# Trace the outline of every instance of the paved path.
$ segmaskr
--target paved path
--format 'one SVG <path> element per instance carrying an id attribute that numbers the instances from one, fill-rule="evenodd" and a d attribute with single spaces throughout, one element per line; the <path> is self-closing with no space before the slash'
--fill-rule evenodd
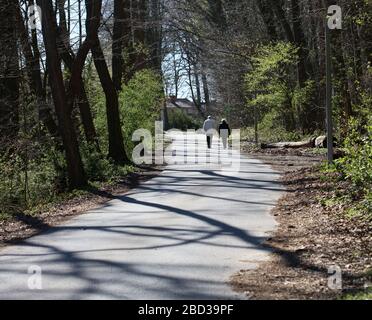
<path id="1" fill-rule="evenodd" d="M 268 253 L 260 244 L 277 225 L 269 213 L 284 190 L 277 181 L 279 175 L 259 161 L 247 158 L 234 151 L 232 158 L 236 166 L 240 161 L 240 171 L 221 169 L 221 165 L 171 165 L 160 175 L 123 196 L 108 203 L 102 207 L 75 218 L 67 223 L 17 245 L 0 250 L 0 299 L 239 299 L 244 297 L 235 293 L 228 284 L 229 277 L 242 269 L 255 268 L 258 262 L 267 259 Z M 31 277 L 27 272 L 31 266 L 40 266 L 42 273 L 42 290 L 30 290 L 27 285 L 38 284 L 36 276 Z M 182 144 L 175 142 L 179 153 L 186 150 L 191 158 L 195 151 L 195 143 Z M 216 143 L 209 156 L 214 160 L 219 154 Z M 222 158 L 229 158 L 222 151 Z"/>

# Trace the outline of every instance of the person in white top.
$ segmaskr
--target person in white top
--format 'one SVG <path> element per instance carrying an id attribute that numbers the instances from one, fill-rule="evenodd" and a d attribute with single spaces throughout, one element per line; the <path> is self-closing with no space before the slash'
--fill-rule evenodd
<path id="1" fill-rule="evenodd" d="M 207 140 L 208 149 L 211 149 L 212 145 L 214 132 L 216 128 L 215 127 L 215 122 L 210 115 L 207 120 L 204 122 L 203 129 L 204 130 L 206 134 Z"/>

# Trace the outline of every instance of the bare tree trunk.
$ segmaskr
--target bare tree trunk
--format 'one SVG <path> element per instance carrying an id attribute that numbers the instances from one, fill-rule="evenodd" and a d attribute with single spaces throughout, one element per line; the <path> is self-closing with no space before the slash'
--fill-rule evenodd
<path id="1" fill-rule="evenodd" d="M 79 33 L 79 44 L 81 47 L 82 43 L 82 10 L 81 1 L 83 0 L 78 0 L 78 17 Z"/>
<path id="2" fill-rule="evenodd" d="M 44 124 L 49 133 L 54 137 L 59 136 L 57 125 L 54 120 L 52 114 L 52 110 L 47 102 L 41 74 L 40 63 L 40 55 L 39 50 L 35 41 L 37 41 L 36 35 L 34 35 L 34 30 L 32 30 L 32 39 L 29 38 L 29 35 L 25 25 L 24 19 L 20 10 L 20 8 L 17 4 L 16 9 L 17 29 L 20 40 L 22 52 L 25 58 L 26 66 L 31 89 L 37 100 L 40 121 Z"/>
<path id="3" fill-rule="evenodd" d="M 66 18 L 65 7 L 66 0 L 57 0 L 56 4 L 58 8 L 59 18 L 59 34 L 61 38 L 63 44 L 68 48 L 70 47 L 70 35 L 68 31 L 67 16 Z"/>
<path id="4" fill-rule="evenodd" d="M 69 182 L 69 189 L 85 187 L 87 182 L 81 158 L 75 129 L 72 121 L 63 79 L 61 67 L 61 59 L 58 53 L 57 40 L 57 25 L 51 2 L 47 0 L 37 0 L 37 4 L 42 8 L 42 27 L 50 81 L 54 103 L 58 119 L 60 132 L 63 142 L 64 149 L 66 154 L 66 159 Z"/>
<path id="5" fill-rule="evenodd" d="M 199 104 L 197 99 L 198 99 L 194 92 L 193 83 L 192 79 L 193 75 L 191 62 L 189 60 L 188 65 L 187 71 L 188 73 L 189 85 L 192 97 L 192 99 L 199 113 L 202 118 L 205 118 L 205 115 L 202 109 L 201 110 L 201 105 Z M 199 88 L 200 90 L 200 87 Z"/>
<path id="6" fill-rule="evenodd" d="M 147 50 L 146 45 L 146 34 L 147 12 L 147 0 L 137 0 L 137 5 L 135 17 L 136 28 L 134 30 L 135 41 L 136 47 L 140 48 L 140 50 L 136 52 L 135 72 L 140 71 L 148 67 L 148 57 L 145 51 Z"/>
<path id="7" fill-rule="evenodd" d="M 227 26 L 227 21 L 223 4 L 223 0 L 208 0 L 208 7 L 209 5 L 208 11 L 207 18 L 211 24 L 212 24 L 217 27 L 220 31 L 225 31 Z"/>
<path id="8" fill-rule="evenodd" d="M 293 27 L 294 42 L 298 49 L 298 53 L 299 59 L 297 65 L 297 84 L 299 88 L 304 88 L 309 77 L 307 72 L 309 68 L 307 62 L 308 52 L 306 40 L 304 32 L 302 26 L 302 14 L 301 9 L 300 0 L 291 0 L 292 23 Z M 313 124 L 311 119 L 313 113 L 311 109 L 311 103 L 307 102 L 303 105 L 298 105 L 298 126 L 302 129 L 303 133 L 308 133 L 313 131 Z"/>
<path id="9" fill-rule="evenodd" d="M 88 143 L 96 146 L 97 151 L 100 151 L 96 130 L 94 124 L 93 118 L 83 79 L 81 75 L 77 75 L 73 81 L 70 85 L 75 87 L 74 91 L 73 93 L 70 89 L 68 93 L 69 94 L 70 102 L 76 101 L 79 111 L 86 139 Z M 77 57 L 74 54 L 72 57 L 72 51 L 70 51 L 66 48 L 63 48 L 60 52 L 63 60 L 68 70 L 69 70 L 71 73 L 74 67 L 74 63 Z M 71 83 L 72 77 L 70 81 Z"/>
<path id="10" fill-rule="evenodd" d="M 123 29 L 122 34 L 122 49 L 125 54 L 126 58 L 124 62 L 123 68 L 122 81 L 126 84 L 131 80 L 134 75 L 135 71 L 136 55 L 135 56 L 134 44 L 135 40 L 134 33 L 134 26 L 135 22 L 134 21 L 135 17 L 134 12 L 134 0 L 123 0 L 123 21 L 122 25 Z"/>
<path id="11" fill-rule="evenodd" d="M 150 15 L 147 28 L 147 44 L 150 50 L 150 56 L 149 58 L 151 67 L 160 74 L 162 70 L 161 66 L 162 60 L 162 22 L 161 7 L 160 0 L 150 0 Z"/>
<path id="12" fill-rule="evenodd" d="M 297 77 L 299 86 L 302 87 L 308 78 L 306 71 L 306 48 L 305 50 L 306 45 L 305 36 L 302 28 L 301 21 L 302 17 L 301 16 L 301 11 L 300 7 L 299 0 L 291 0 L 292 20 L 293 27 L 294 43 L 298 46 L 299 50 L 299 60 L 297 68 L 298 68 L 298 72 Z"/>
<path id="13" fill-rule="evenodd" d="M 19 79 L 20 75 L 19 72 L 18 59 L 17 36 L 14 27 L 16 25 L 15 12 L 16 8 L 11 0 L 3 0 L 0 6 L 0 19 L 1 23 L 0 30 L 0 44 L 2 52 L 0 58 L 0 139 L 2 143 L 9 142 L 17 136 L 19 129 Z"/>
<path id="14" fill-rule="evenodd" d="M 194 75 L 195 79 L 196 93 L 196 101 L 199 108 L 201 108 L 201 103 L 202 105 L 201 98 L 201 87 L 199 78 L 199 74 L 198 69 L 196 65 L 194 65 Z"/>
<path id="15" fill-rule="evenodd" d="M 75 57 L 69 42 L 63 41 L 63 30 L 67 28 L 63 21 L 64 14 L 61 12 L 65 10 L 61 4 L 64 0 L 61 1 L 60 8 L 60 19 L 62 34 L 61 42 L 62 46 L 61 55 L 63 60 L 71 74 L 69 92 L 70 103 L 72 103 L 76 100 L 79 110 L 87 142 L 95 146 L 99 153 L 100 149 L 90 106 L 86 92 L 83 79 L 81 75 L 82 73 L 86 58 L 92 46 L 97 35 L 100 22 L 100 17 L 102 4 L 102 0 L 92 0 L 86 2 L 87 12 L 87 20 L 86 24 L 87 36 L 86 38 L 79 48 L 77 55 Z"/>
<path id="16" fill-rule="evenodd" d="M 113 16 L 114 22 L 113 29 L 112 60 L 112 80 L 116 89 L 118 92 L 121 90 L 124 64 L 123 55 L 123 39 L 125 27 L 125 18 L 124 5 L 123 0 L 114 0 L 114 12 Z"/>
<path id="17" fill-rule="evenodd" d="M 284 9 L 283 8 L 283 1 L 281 0 L 271 0 L 270 4 L 272 7 L 276 17 L 278 19 L 281 26 L 288 41 L 292 42 L 293 44 L 294 40 L 294 36 L 290 25 L 287 20 Z"/>
<path id="18" fill-rule="evenodd" d="M 271 40 L 275 40 L 274 41 L 278 39 L 278 35 L 276 27 L 276 21 L 274 18 L 274 13 L 272 7 L 268 1 L 266 0 L 258 0 L 256 2 L 260 11 L 264 21 L 267 28 L 268 33 L 270 36 Z M 276 1 L 278 0 L 273 0 Z"/>
<path id="19" fill-rule="evenodd" d="M 178 98 L 180 82 L 180 72 L 178 68 L 178 63 L 177 58 L 175 52 L 172 56 L 172 62 L 174 74 L 174 95 Z M 175 47 L 174 45 L 174 49 L 175 51 Z"/>
<path id="20" fill-rule="evenodd" d="M 67 3 L 67 16 L 68 22 L 67 20 L 68 29 L 68 33 L 71 34 L 71 0 L 68 0 Z"/>
<path id="21" fill-rule="evenodd" d="M 210 94 L 209 88 L 207 75 L 205 72 L 205 68 L 206 67 L 202 66 L 202 80 L 204 96 L 206 107 L 206 111 L 207 113 L 210 112 L 211 103 Z"/>
<path id="22" fill-rule="evenodd" d="M 87 94 L 84 88 L 78 95 L 76 100 L 79 110 L 81 116 L 81 120 L 83 125 L 86 141 L 91 145 L 94 146 L 97 152 L 101 152 L 101 151 L 97 135 L 96 129 L 94 125 L 93 117 Z M 80 83 L 83 83 L 82 79 Z"/>
<path id="23" fill-rule="evenodd" d="M 114 84 L 111 78 L 105 58 L 98 37 L 95 40 L 95 44 L 92 49 L 92 52 L 95 65 L 103 89 L 106 97 L 106 109 L 109 138 L 109 152 L 108 157 L 112 159 L 117 163 L 124 164 L 130 162 L 125 152 L 123 136 L 121 126 L 119 107 L 118 94 Z"/>

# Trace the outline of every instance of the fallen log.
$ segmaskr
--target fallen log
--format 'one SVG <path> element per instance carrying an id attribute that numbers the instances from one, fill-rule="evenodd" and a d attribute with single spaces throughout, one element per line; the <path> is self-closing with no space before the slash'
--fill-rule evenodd
<path id="1" fill-rule="evenodd" d="M 315 140 L 314 138 L 312 139 L 307 141 L 297 142 L 284 142 L 265 144 L 261 144 L 261 148 L 264 149 L 282 149 L 289 148 L 293 149 L 308 148 L 313 148 L 315 145 Z"/>

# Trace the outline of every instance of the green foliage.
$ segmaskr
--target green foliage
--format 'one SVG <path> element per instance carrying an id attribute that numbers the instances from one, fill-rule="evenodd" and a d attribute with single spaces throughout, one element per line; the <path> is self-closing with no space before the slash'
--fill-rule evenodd
<path id="1" fill-rule="evenodd" d="M 293 89 L 291 85 L 292 75 L 292 69 L 296 64 L 298 58 L 297 53 L 298 49 L 289 43 L 280 42 L 273 45 L 262 46 L 257 53 L 252 59 L 252 70 L 248 72 L 245 78 L 246 90 L 248 96 L 253 95 L 253 99 L 249 100 L 249 104 L 262 106 L 263 105 L 272 108 L 276 108 L 287 105 L 287 107 L 292 107 L 288 105 L 293 95 Z"/>
<path id="2" fill-rule="evenodd" d="M 170 110 L 168 113 L 168 119 L 170 127 L 171 128 L 182 130 L 184 131 L 190 129 L 194 129 L 196 130 L 202 127 L 202 122 L 191 117 L 181 110 L 177 109 L 174 110 Z"/>
<path id="3" fill-rule="evenodd" d="M 359 115 L 358 118 L 359 119 L 363 122 L 364 120 L 364 122 L 370 118 L 372 113 L 372 89 L 367 90 L 359 89 L 360 98 L 360 102 L 357 106 L 353 106 L 355 111 L 355 113 Z M 369 70 L 369 76 L 372 80 L 372 67 L 370 67 Z"/>
<path id="4" fill-rule="evenodd" d="M 271 142 L 294 141 L 298 141 L 303 139 L 302 135 L 294 131 L 290 131 L 286 130 L 284 126 L 281 118 L 278 114 L 278 110 L 273 110 L 266 114 L 261 121 L 258 126 L 259 132 L 259 137 L 261 142 Z"/>
<path id="5" fill-rule="evenodd" d="M 364 300 L 372 300 L 372 288 L 371 288 L 352 294 L 347 294 L 342 297 L 342 300 L 355 300 L 359 301 Z"/>
<path id="6" fill-rule="evenodd" d="M 297 86 L 294 91 L 293 94 L 292 99 L 292 103 L 295 109 L 296 110 L 302 114 L 306 110 L 303 110 L 304 106 L 306 106 L 313 98 L 316 93 L 316 85 L 315 81 L 311 80 L 309 80 L 304 84 L 305 85 L 301 88 Z M 300 116 L 302 115 L 297 115 Z"/>
<path id="7" fill-rule="evenodd" d="M 120 94 L 120 110 L 123 121 L 123 130 L 125 143 L 128 154 L 131 154 L 135 144 L 132 141 L 132 136 L 135 131 L 139 129 L 146 129 L 154 133 L 155 127 L 155 121 L 159 120 L 164 101 L 164 96 L 161 78 L 154 72 L 150 70 L 143 70 L 136 73 L 132 80 L 125 86 Z"/>
<path id="8" fill-rule="evenodd" d="M 352 119 L 350 123 L 350 131 L 344 142 L 344 149 L 346 156 L 336 161 L 334 169 L 340 174 L 342 178 L 350 182 L 353 188 L 353 192 L 350 196 L 352 199 L 357 201 L 348 211 L 348 216 L 355 216 L 362 215 L 368 219 L 372 219 L 372 136 L 372 127 L 371 119 L 368 120 L 368 124 L 361 126 L 359 121 Z"/>
<path id="9" fill-rule="evenodd" d="M 105 157 L 100 153 L 88 146 L 84 145 L 81 149 L 82 157 L 86 173 L 90 182 L 105 182 L 112 183 L 116 182 L 121 178 L 126 175 L 133 169 L 131 166 L 123 166 L 117 165 Z"/>
<path id="10" fill-rule="evenodd" d="M 259 123 L 260 136 L 266 138 L 275 137 L 272 141 L 287 140 L 297 140 L 302 137 L 296 132 L 296 128 L 299 128 L 300 119 L 303 113 L 303 106 L 308 104 L 315 92 L 315 85 L 314 81 L 308 81 L 303 88 L 296 87 L 295 71 L 298 60 L 298 49 L 290 43 L 278 42 L 279 43 L 267 45 L 260 47 L 252 59 L 252 69 L 246 74 L 245 81 L 245 88 L 247 99 L 247 105 L 250 115 L 255 108 L 256 117 Z"/>
<path id="11" fill-rule="evenodd" d="M 102 154 L 108 154 L 108 138 L 106 106 L 106 101 L 104 93 L 99 81 L 92 72 L 88 69 L 85 81 L 92 112 L 93 116 L 94 124 Z M 81 133 L 83 133 L 83 129 L 81 126 Z"/>
<path id="12" fill-rule="evenodd" d="M 14 145 L 14 149 L 7 152 L 3 152 L 0 158 L 0 216 L 3 218 L 11 217 L 11 215 L 22 211 L 34 206 L 49 202 L 53 200 L 58 192 L 57 188 L 59 172 L 58 168 L 64 164 L 63 156 L 50 145 L 46 143 L 39 143 L 27 144 L 20 142 L 20 145 Z"/>
<path id="13" fill-rule="evenodd" d="M 372 125 L 363 126 L 364 135 L 361 133 L 358 127 L 358 120 L 352 119 L 350 126 L 350 132 L 344 142 L 344 149 L 346 153 L 345 157 L 336 161 L 338 168 L 345 178 L 351 181 L 356 188 L 372 188 Z"/>

